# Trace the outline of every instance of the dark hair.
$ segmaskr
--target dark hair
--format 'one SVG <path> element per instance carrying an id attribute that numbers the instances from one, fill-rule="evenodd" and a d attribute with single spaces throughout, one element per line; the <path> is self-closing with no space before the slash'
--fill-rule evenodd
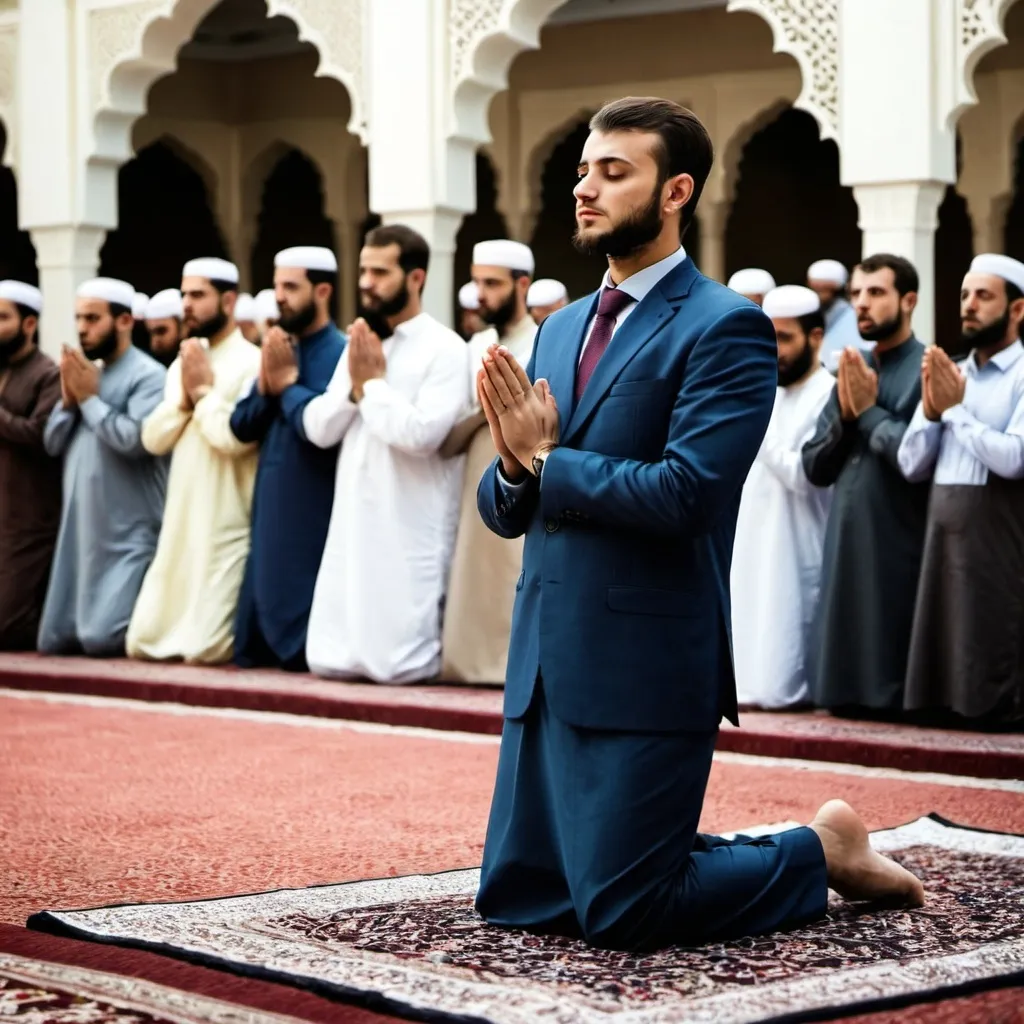
<path id="1" fill-rule="evenodd" d="M 626 131 L 657 134 L 661 140 L 654 153 L 659 169 L 659 188 L 668 178 L 684 173 L 689 174 L 694 180 L 693 194 L 681 212 L 680 221 L 681 235 L 685 233 L 691 223 L 714 159 L 713 145 L 709 133 L 696 114 L 675 102 L 655 97 L 626 97 L 607 104 L 594 115 L 589 124 L 590 130 L 605 132 Z"/>
<path id="2" fill-rule="evenodd" d="M 399 248 L 399 264 L 404 272 L 408 273 L 415 269 L 428 270 L 430 253 L 429 244 L 419 233 L 404 225 L 397 224 L 379 226 L 371 230 L 365 237 L 364 246 L 381 248 L 396 244 Z"/>
<path id="3" fill-rule="evenodd" d="M 1024 297 L 1024 292 L 1016 285 L 1011 282 L 1004 279 L 1006 295 L 1008 303 L 1012 303 Z"/>
<path id="4" fill-rule="evenodd" d="M 34 317 L 38 319 L 40 317 L 40 313 L 32 307 L 21 303 L 15 302 L 14 304 L 21 320 L 23 320 L 27 317 Z"/>
<path id="5" fill-rule="evenodd" d="M 887 253 L 879 253 L 866 258 L 854 267 L 866 273 L 874 273 L 884 269 L 893 270 L 895 287 L 900 297 L 912 292 L 916 293 L 919 289 L 919 277 L 916 269 L 910 261 L 903 257 Z"/>
<path id="6" fill-rule="evenodd" d="M 805 314 L 797 318 L 803 332 L 807 337 L 816 329 L 825 330 L 825 323 L 824 314 L 819 310 Z"/>
<path id="7" fill-rule="evenodd" d="M 238 292 L 240 285 L 236 282 L 232 282 L 220 279 L 209 278 L 210 283 L 217 292 L 222 295 L 226 292 Z"/>
<path id="8" fill-rule="evenodd" d="M 315 286 L 319 284 L 329 284 L 334 292 L 337 290 L 337 281 L 338 277 L 337 272 L 312 269 L 306 268 L 307 279 Z"/>
<path id="9" fill-rule="evenodd" d="M 111 316 L 115 319 L 125 314 L 131 314 L 132 312 L 131 308 L 122 304 L 114 302 L 108 302 L 108 306 L 110 311 Z"/>

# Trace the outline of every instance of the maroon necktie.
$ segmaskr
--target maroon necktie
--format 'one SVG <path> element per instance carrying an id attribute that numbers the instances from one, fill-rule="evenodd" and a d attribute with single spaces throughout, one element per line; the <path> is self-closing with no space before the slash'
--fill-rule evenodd
<path id="1" fill-rule="evenodd" d="M 614 288 L 604 288 L 601 293 L 593 326 L 577 370 L 575 396 L 577 403 L 582 396 L 599 360 L 610 342 L 617 318 L 624 308 L 634 302 L 634 298 L 625 292 Z"/>

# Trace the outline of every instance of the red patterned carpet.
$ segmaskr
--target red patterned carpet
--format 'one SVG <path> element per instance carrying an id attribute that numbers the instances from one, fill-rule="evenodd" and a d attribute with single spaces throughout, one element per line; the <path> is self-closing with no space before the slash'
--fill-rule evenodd
<path id="1" fill-rule="evenodd" d="M 23 690 L 74 693 L 201 706 L 277 712 L 496 735 L 501 732 L 501 689 L 463 686 L 419 686 L 393 687 L 319 680 L 312 676 L 271 672 L 75 658 L 49 658 L 31 654 L 0 654 L 0 686 Z M 743 713 L 741 729 L 726 727 L 720 735 L 719 749 L 753 754 L 1010 779 L 1024 778 L 1024 734 L 996 735 L 843 720 L 822 713 L 778 714 Z"/>

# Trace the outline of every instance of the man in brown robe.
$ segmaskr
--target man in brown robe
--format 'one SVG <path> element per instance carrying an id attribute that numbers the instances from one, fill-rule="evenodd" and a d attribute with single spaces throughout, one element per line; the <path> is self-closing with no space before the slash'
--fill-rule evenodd
<path id="1" fill-rule="evenodd" d="M 61 396 L 60 373 L 55 363 L 37 349 L 35 337 L 42 306 L 41 294 L 35 287 L 18 281 L 0 280 L 0 650 L 34 650 L 61 512 L 61 464 L 44 451 L 43 434 L 49 415 Z"/>

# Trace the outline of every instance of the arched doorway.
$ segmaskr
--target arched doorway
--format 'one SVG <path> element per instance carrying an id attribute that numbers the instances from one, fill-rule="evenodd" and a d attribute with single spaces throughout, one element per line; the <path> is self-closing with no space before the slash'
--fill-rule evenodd
<path id="1" fill-rule="evenodd" d="M 457 291 L 469 278 L 472 261 L 472 251 L 476 243 L 491 239 L 508 237 L 508 229 L 505 219 L 497 208 L 497 182 L 494 167 L 487 155 L 478 152 L 476 156 L 476 202 L 474 212 L 465 216 L 457 234 L 453 276 L 454 282 L 453 309 L 455 313 L 454 322 L 458 322 Z"/>
<path id="2" fill-rule="evenodd" d="M 588 121 L 581 121 L 557 143 L 543 169 L 541 179 L 541 207 L 531 241 L 537 267 L 536 276 L 556 278 L 564 283 L 572 300 L 585 295 L 597 288 L 607 267 L 604 257 L 583 255 L 574 248 L 572 240 L 575 229 L 575 203 L 572 193 L 578 179 L 577 172 L 581 153 L 589 133 Z"/>
<path id="3" fill-rule="evenodd" d="M 950 354 L 956 356 L 968 354 L 969 347 L 962 344 L 959 313 L 959 298 L 962 280 L 974 254 L 973 227 L 967 204 L 954 185 L 949 185 L 938 213 L 938 226 L 935 237 L 934 259 L 935 263 L 935 338 L 921 340 L 932 340 Z M 959 178 L 962 147 L 958 136 L 957 143 L 957 172 Z"/>
<path id="4" fill-rule="evenodd" d="M 19 229 L 17 185 L 13 171 L 0 163 L 0 279 L 11 278 L 38 286 L 38 275 L 35 250 L 28 232 Z M 5 151 L 7 140 L 4 127 L 0 122 L 0 161 Z"/>
<path id="5" fill-rule="evenodd" d="M 273 286 L 273 258 L 282 249 L 297 245 L 324 246 L 337 253 L 334 223 L 324 214 L 324 194 L 321 174 L 312 161 L 298 149 L 292 149 L 281 156 L 269 174 L 264 184 L 255 245 L 252 250 L 251 263 L 253 291 Z M 339 298 L 336 290 L 332 302 L 333 316 L 338 316 Z"/>
<path id="6" fill-rule="evenodd" d="M 201 173 L 181 155 L 181 149 L 170 140 L 161 140 L 144 148 L 120 169 L 118 187 L 118 228 L 109 233 L 100 253 L 100 275 L 124 279 L 149 295 L 161 289 L 180 286 L 182 265 L 189 259 L 199 256 L 230 257 L 211 207 L 208 183 Z"/>
<path id="7" fill-rule="evenodd" d="M 838 148 L 833 142 L 820 140 L 818 124 L 811 115 L 790 107 L 750 139 L 741 155 L 735 198 L 726 227 L 726 269 L 729 274 L 748 266 L 763 267 L 771 272 L 779 283 L 803 283 L 808 265 L 818 258 L 835 258 L 851 266 L 861 257 L 861 234 L 858 224 L 858 209 L 851 190 L 840 185 Z"/>

